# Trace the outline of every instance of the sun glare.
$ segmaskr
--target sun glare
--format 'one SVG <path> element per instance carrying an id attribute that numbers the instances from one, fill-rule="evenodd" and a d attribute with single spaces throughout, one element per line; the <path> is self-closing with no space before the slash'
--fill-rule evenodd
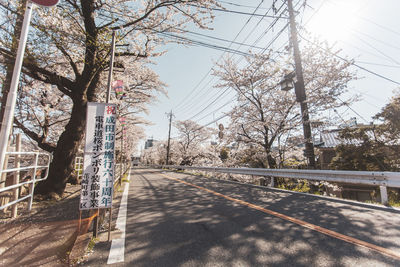
<path id="1" fill-rule="evenodd" d="M 331 43 L 342 40 L 348 39 L 351 34 L 353 29 L 357 26 L 358 18 L 360 12 L 363 7 L 363 1 L 357 0 L 325 0 L 325 1 L 320 8 L 316 7 L 317 12 L 308 23 L 307 28 L 311 33 L 329 41 Z"/>

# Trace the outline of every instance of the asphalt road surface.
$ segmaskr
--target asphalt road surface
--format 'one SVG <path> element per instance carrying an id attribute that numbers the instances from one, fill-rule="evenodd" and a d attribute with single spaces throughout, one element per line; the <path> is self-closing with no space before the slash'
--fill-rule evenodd
<path id="1" fill-rule="evenodd" d="M 85 265 L 102 266 L 111 263 L 116 266 L 355 266 L 400 266 L 400 212 L 396 210 L 340 200 L 330 199 L 240 184 L 178 173 L 147 169 L 135 169 L 131 174 L 127 199 L 125 232 L 113 246 L 118 248 L 116 253 L 123 253 L 117 258 L 110 256 L 111 243 L 98 243 Z"/>

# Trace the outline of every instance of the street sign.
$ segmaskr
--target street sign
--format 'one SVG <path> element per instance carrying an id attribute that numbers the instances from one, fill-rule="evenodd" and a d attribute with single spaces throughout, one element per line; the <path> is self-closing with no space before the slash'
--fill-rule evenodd
<path id="1" fill-rule="evenodd" d="M 47 7 L 50 7 L 55 5 L 60 1 L 58 0 L 29 0 L 38 5 L 39 5 Z"/>
<path id="2" fill-rule="evenodd" d="M 87 109 L 87 119 L 84 158 L 83 175 L 81 183 L 81 187 L 80 210 L 104 208 L 110 208 L 112 204 L 113 185 L 114 177 L 114 158 L 115 140 L 116 118 L 116 105 L 105 103 L 95 103 L 89 102 Z"/>

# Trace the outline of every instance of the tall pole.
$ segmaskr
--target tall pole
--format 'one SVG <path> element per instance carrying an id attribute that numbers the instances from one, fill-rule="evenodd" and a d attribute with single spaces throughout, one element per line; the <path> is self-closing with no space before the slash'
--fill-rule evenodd
<path id="1" fill-rule="evenodd" d="M 9 135 L 13 123 L 15 106 L 16 105 L 17 91 L 23 60 L 29 28 L 33 5 L 31 1 L 27 1 L 27 4 L 24 17 L 17 53 L 15 64 L 11 81 L 10 89 L 9 93 L 7 97 L 7 101 L 4 113 L 0 135 L 0 168 L 3 168 L 8 144 Z"/>
<path id="2" fill-rule="evenodd" d="M 2 85 L 2 94 L 0 112 L 0 121 L 3 121 L 4 116 L 4 112 L 7 102 L 7 98 L 9 91 L 11 83 L 15 62 L 15 58 L 16 52 L 18 48 L 19 36 L 20 38 L 24 18 L 21 14 L 25 12 L 26 4 L 27 0 L 21 0 L 18 4 L 17 11 L 18 15 L 17 16 L 13 34 L 12 39 L 11 47 L 11 51 L 12 55 L 11 60 L 7 60 L 5 65 L 6 69 L 6 73 L 4 81 Z M 0 129 L 1 131 L 1 124 Z"/>
<path id="3" fill-rule="evenodd" d="M 114 62 L 115 38 L 115 32 L 113 29 L 112 34 L 112 38 L 111 51 L 110 60 L 108 77 L 107 94 L 106 103 L 108 103 L 110 102 L 111 92 L 112 82 L 113 70 Z"/>
<path id="4" fill-rule="evenodd" d="M 106 103 L 110 103 L 111 94 L 113 70 L 115 53 L 114 54 L 115 48 L 115 32 L 113 29 L 112 34 L 112 39 L 110 56 L 110 60 L 108 78 L 107 90 Z M 108 241 L 110 241 L 111 236 L 111 232 L 112 212 L 112 203 L 111 206 L 109 210 L 109 220 L 108 237 Z M 98 225 L 97 220 L 95 226 L 96 228 L 96 235 L 97 237 Z M 122 145 L 121 147 L 121 154 L 122 152 Z M 114 165 L 115 163 L 116 162 L 114 158 Z M 122 167 L 122 163 L 120 167 L 121 169 Z M 98 217 L 94 218 L 97 219 L 97 218 Z"/>
<path id="5" fill-rule="evenodd" d="M 168 137 L 167 150 L 166 161 L 166 165 L 169 165 L 170 147 L 170 138 L 171 128 L 172 118 L 173 114 L 172 113 L 172 109 L 168 115 L 169 117 L 169 128 Z"/>
<path id="6" fill-rule="evenodd" d="M 288 6 L 290 25 L 290 30 L 293 47 L 294 58 L 295 62 L 295 70 L 297 81 L 295 85 L 296 100 L 300 103 L 302 119 L 303 126 L 303 130 L 305 141 L 305 154 L 308 159 L 308 163 L 310 168 L 315 168 L 315 161 L 314 148 L 312 140 L 311 129 L 309 117 L 308 107 L 306 99 L 305 87 L 304 83 L 303 72 L 302 67 L 301 56 L 298 44 L 296 24 L 294 15 L 293 8 L 292 0 L 288 0 Z"/>

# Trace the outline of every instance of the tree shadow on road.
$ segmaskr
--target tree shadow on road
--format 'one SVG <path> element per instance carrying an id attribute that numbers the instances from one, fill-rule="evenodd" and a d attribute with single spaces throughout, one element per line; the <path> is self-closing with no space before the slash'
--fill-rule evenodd
<path id="1" fill-rule="evenodd" d="M 132 179 L 134 184 L 129 199 L 128 222 L 126 232 L 125 264 L 139 266 L 355 266 L 399 266 L 400 262 L 375 251 L 340 240 L 226 199 L 179 182 L 158 177 L 149 170 L 136 171 Z M 400 253 L 399 211 L 382 210 L 360 205 L 350 205 L 342 201 L 328 200 L 287 192 L 282 192 L 187 175 L 171 173 L 169 175 L 228 196 L 239 199 L 294 218 L 395 251 Z"/>

